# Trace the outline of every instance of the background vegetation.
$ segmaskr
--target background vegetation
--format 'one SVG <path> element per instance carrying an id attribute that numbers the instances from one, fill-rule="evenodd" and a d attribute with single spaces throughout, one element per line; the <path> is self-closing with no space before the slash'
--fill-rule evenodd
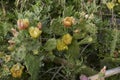
<path id="1" fill-rule="evenodd" d="M 79 76 L 82 74 L 89 76 L 99 72 L 102 67 L 105 66 L 109 69 L 120 66 L 120 18 L 120 1 L 118 0 L 60 0 L 0 0 L 0 11 L 0 79 L 3 80 L 79 80 Z M 106 79 L 107 80 L 116 80 L 120 79 L 120 75 L 116 75 Z M 28 28 L 21 28 L 21 25 L 25 23 Z"/>

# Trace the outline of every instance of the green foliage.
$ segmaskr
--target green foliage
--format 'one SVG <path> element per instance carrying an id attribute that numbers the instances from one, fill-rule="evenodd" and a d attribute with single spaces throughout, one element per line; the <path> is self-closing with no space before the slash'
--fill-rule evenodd
<path id="1" fill-rule="evenodd" d="M 113 40 L 111 42 L 111 52 L 110 52 L 112 57 L 113 55 L 114 57 L 114 53 L 117 43 L 119 33 L 117 29 L 113 29 L 113 33 L 112 31 L 113 35 L 112 33 Z"/>
<path id="2" fill-rule="evenodd" d="M 56 48 L 56 43 L 57 45 L 56 40 L 57 39 L 53 38 L 51 39 L 50 39 L 46 42 L 45 46 L 44 46 L 46 51 L 51 51 Z"/>
<path id="3" fill-rule="evenodd" d="M 63 19 L 60 18 L 56 19 L 54 21 L 54 18 L 51 24 L 51 29 L 49 30 L 51 30 L 53 34 L 57 35 L 61 35 L 65 34 L 65 29 L 61 23 L 61 20 Z"/>
<path id="4" fill-rule="evenodd" d="M 25 46 L 21 46 L 17 48 L 15 48 L 17 49 L 13 52 L 11 54 L 14 60 L 20 62 L 18 61 L 23 61 L 24 60 L 27 53 Z"/>
<path id="5" fill-rule="evenodd" d="M 77 56 L 79 56 L 79 52 L 80 50 L 78 42 L 75 40 L 74 40 L 70 46 L 69 44 L 69 50 L 67 52 L 67 56 L 68 54 L 69 58 L 74 59 L 80 58 Z"/>
<path id="6" fill-rule="evenodd" d="M 24 64 L 25 65 L 27 69 L 29 74 L 31 75 L 30 80 L 37 80 L 38 77 L 37 77 L 39 73 L 39 69 L 40 69 L 42 63 L 40 62 L 43 58 L 44 57 L 34 56 L 28 53 L 26 56 Z"/>
<path id="7" fill-rule="evenodd" d="M 73 6 L 67 6 L 69 7 L 65 7 L 63 15 L 66 16 L 72 16 L 74 13 L 75 12 L 73 8 L 75 7 Z"/>

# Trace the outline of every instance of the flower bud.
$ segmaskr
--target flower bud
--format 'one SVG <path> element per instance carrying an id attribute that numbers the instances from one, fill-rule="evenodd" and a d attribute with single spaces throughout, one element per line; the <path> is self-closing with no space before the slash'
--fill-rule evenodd
<path id="1" fill-rule="evenodd" d="M 42 29 L 42 25 L 40 21 L 37 25 L 37 28 Z"/>
<path id="2" fill-rule="evenodd" d="M 74 18 L 72 17 L 67 17 L 63 19 L 63 23 L 65 27 L 69 27 L 73 25 L 75 22 Z"/>

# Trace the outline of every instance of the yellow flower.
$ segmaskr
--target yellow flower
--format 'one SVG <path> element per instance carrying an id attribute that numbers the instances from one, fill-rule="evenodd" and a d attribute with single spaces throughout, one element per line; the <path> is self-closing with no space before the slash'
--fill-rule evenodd
<path id="1" fill-rule="evenodd" d="M 42 31 L 40 30 L 38 29 L 40 28 L 34 27 L 30 27 L 29 30 L 30 36 L 33 38 L 37 38 L 41 35 Z"/>
<path id="2" fill-rule="evenodd" d="M 69 49 L 68 48 L 68 47 L 62 40 L 58 39 L 57 42 L 57 47 L 58 51 L 61 51 Z"/>
<path id="3" fill-rule="evenodd" d="M 71 35 L 67 33 L 68 34 L 66 34 L 62 37 L 62 41 L 67 45 L 71 44 L 72 40 L 72 36 Z"/>
<path id="4" fill-rule="evenodd" d="M 118 3 L 120 3 L 120 0 L 118 0 Z"/>
<path id="5" fill-rule="evenodd" d="M 114 9 L 112 8 L 116 5 L 112 2 L 110 2 L 106 3 L 106 4 L 109 10 Z"/>
<path id="6" fill-rule="evenodd" d="M 23 72 L 24 66 L 23 67 L 20 63 L 16 63 L 18 64 L 13 65 L 11 69 L 10 70 L 11 73 L 14 78 L 20 78 Z"/>

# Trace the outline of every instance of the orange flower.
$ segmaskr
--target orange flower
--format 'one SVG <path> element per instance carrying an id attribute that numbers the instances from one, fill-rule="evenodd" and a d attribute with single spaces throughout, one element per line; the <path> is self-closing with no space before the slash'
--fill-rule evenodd
<path id="1" fill-rule="evenodd" d="M 13 66 L 10 70 L 11 73 L 14 78 L 20 78 L 23 72 L 24 66 L 23 66 L 19 63 L 18 63 L 14 65 Z"/>
<path id="2" fill-rule="evenodd" d="M 72 17 L 67 17 L 63 19 L 63 23 L 65 27 L 69 27 L 73 25 L 74 23 L 74 18 Z"/>

